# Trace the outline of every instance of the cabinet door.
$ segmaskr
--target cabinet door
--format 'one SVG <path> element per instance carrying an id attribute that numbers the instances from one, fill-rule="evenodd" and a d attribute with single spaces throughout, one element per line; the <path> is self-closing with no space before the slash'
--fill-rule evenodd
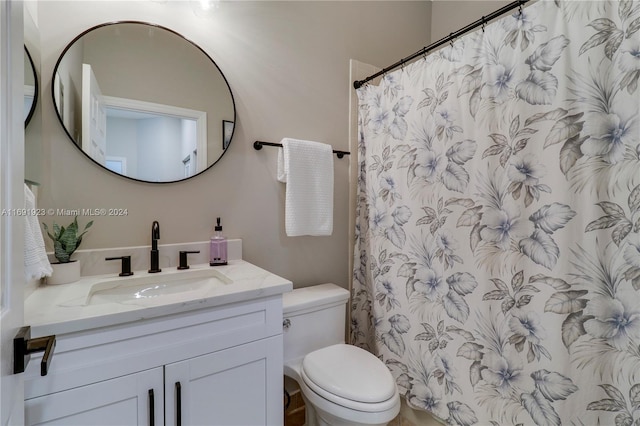
<path id="1" fill-rule="evenodd" d="M 154 425 L 160 426 L 164 424 L 163 406 L 164 398 L 163 367 L 159 367 L 137 373 L 31 399 L 25 401 L 25 416 L 27 425 L 51 425 L 78 426 L 101 425 L 109 426 Z"/>
<path id="2" fill-rule="evenodd" d="M 282 335 L 280 335 L 179 362 L 165 366 L 166 426 L 190 425 L 197 426 L 233 425 L 246 426 L 282 425 L 283 421 L 283 396 Z"/>

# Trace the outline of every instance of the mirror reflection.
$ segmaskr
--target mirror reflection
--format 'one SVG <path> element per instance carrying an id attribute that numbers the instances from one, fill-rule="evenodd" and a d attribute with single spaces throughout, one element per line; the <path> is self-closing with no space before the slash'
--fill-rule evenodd
<path id="1" fill-rule="evenodd" d="M 113 172 L 132 179 L 149 182 L 174 182 L 194 176 L 210 167 L 223 155 L 231 140 L 235 118 L 235 107 L 233 97 L 226 79 L 211 58 L 197 46 L 171 30 L 147 23 L 127 21 L 97 26 L 82 33 L 63 51 L 54 70 L 53 83 L 53 97 L 59 119 L 73 143 L 95 162 Z"/>
<path id="2" fill-rule="evenodd" d="M 24 117 L 25 127 L 29 122 L 34 113 L 38 94 L 38 85 L 35 66 L 28 50 L 25 45 L 24 50 Z"/>

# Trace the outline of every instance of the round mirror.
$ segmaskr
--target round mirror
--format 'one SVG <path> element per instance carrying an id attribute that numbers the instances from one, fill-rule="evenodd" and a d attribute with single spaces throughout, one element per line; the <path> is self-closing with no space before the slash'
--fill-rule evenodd
<path id="1" fill-rule="evenodd" d="M 217 162 L 229 146 L 234 131 L 235 103 L 227 80 L 212 59 L 199 47 L 175 32 L 161 26 L 135 21 L 123 21 L 96 26 L 80 34 L 64 49 L 54 69 L 52 89 L 57 115 L 71 141 L 97 164 L 113 172 L 134 180 L 160 183 L 180 181 L 197 175 Z"/>
<path id="2" fill-rule="evenodd" d="M 28 50 L 25 45 L 24 50 L 24 122 L 26 128 L 34 113 L 38 95 L 38 81 L 34 63 Z"/>

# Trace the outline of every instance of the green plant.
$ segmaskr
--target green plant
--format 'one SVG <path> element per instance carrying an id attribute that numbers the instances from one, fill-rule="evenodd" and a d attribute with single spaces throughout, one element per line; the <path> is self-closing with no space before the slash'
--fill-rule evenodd
<path id="1" fill-rule="evenodd" d="M 53 223 L 53 234 L 49 232 L 49 229 L 44 222 L 43 226 L 48 235 L 54 241 L 54 254 L 57 260 L 61 263 L 68 263 L 72 254 L 78 249 L 82 241 L 82 237 L 93 224 L 93 220 L 87 223 L 82 233 L 78 234 L 79 229 L 76 216 L 71 224 L 66 228 L 55 223 Z"/>

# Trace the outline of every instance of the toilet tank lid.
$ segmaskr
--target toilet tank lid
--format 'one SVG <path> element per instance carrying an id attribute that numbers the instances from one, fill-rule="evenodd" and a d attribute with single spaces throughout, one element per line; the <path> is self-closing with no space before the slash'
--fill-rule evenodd
<path id="1" fill-rule="evenodd" d="M 329 305 L 334 305 L 345 304 L 349 297 L 349 292 L 343 288 L 331 283 L 316 285 L 295 289 L 290 292 L 283 294 L 283 314 L 288 315 L 301 311 L 311 310 Z"/>

